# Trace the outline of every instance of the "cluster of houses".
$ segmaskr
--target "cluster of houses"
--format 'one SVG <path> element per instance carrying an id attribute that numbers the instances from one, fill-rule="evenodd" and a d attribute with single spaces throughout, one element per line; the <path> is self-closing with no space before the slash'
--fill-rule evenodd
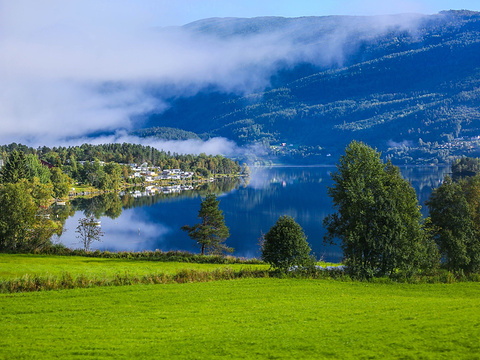
<path id="1" fill-rule="evenodd" d="M 136 164 L 128 164 L 134 172 L 129 178 L 134 178 L 145 177 L 145 182 L 152 182 L 164 180 L 185 180 L 192 179 L 194 172 L 186 172 L 179 169 L 162 169 L 155 167 L 148 167 L 147 163 L 144 163 L 139 166 Z M 193 185 L 181 185 L 159 186 L 150 185 L 145 187 L 145 191 L 134 190 L 136 191 L 128 192 L 135 198 L 146 196 L 152 196 L 159 193 L 168 194 L 177 193 L 194 189 Z M 121 192 L 121 196 L 126 194 L 125 192 Z"/>
<path id="2" fill-rule="evenodd" d="M 194 176 L 194 172 L 190 172 L 182 171 L 179 169 L 167 169 L 163 170 L 159 168 L 155 167 L 149 167 L 146 162 L 139 166 L 135 163 L 128 164 L 134 172 L 129 178 L 136 178 L 145 177 L 145 182 L 152 182 L 162 180 L 183 180 L 190 179 Z M 88 161 L 79 161 L 80 164 L 84 165 Z M 101 161 L 98 163 L 102 166 L 105 165 L 105 162 Z M 95 162 L 91 161 L 89 163 L 93 164 Z M 119 165 L 125 165 L 124 163 Z"/>
<path id="3" fill-rule="evenodd" d="M 146 196 L 152 196 L 158 193 L 168 194 L 179 193 L 183 191 L 192 190 L 195 188 L 190 185 L 173 185 L 171 186 L 156 187 L 154 186 L 147 186 L 144 191 L 137 190 L 129 192 L 127 192 L 135 198 Z M 128 193 L 124 191 L 118 195 L 122 196 Z"/>
<path id="4" fill-rule="evenodd" d="M 194 173 L 192 172 L 181 171 L 180 169 L 167 169 L 163 170 L 159 168 L 154 167 L 150 167 L 145 163 L 138 167 L 137 164 L 129 164 L 133 171 L 133 174 L 129 177 L 134 178 L 145 176 L 145 182 L 152 182 L 162 180 L 185 180 L 193 178 Z"/>

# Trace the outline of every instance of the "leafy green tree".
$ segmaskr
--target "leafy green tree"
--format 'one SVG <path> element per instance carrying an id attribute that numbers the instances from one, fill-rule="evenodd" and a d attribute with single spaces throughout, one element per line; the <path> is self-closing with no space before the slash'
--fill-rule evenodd
<path id="1" fill-rule="evenodd" d="M 105 175 L 100 185 L 100 189 L 104 190 L 109 189 L 117 190 L 120 188 L 122 179 L 122 169 L 120 165 L 115 163 L 109 163 L 104 166 Z"/>
<path id="2" fill-rule="evenodd" d="M 429 199 L 426 203 L 429 209 L 431 221 L 434 226 L 434 236 L 447 267 L 452 270 L 462 270 L 470 272 L 474 272 L 480 270 L 480 221 L 479 217 L 480 191 L 480 178 L 477 176 L 465 179 L 458 182 L 453 182 L 449 176 L 446 176 L 442 185 L 433 191 Z"/>
<path id="3" fill-rule="evenodd" d="M 61 224 L 51 220 L 48 208 L 46 208 L 46 203 L 51 195 L 51 186 L 42 184 L 37 181 L 32 184 L 23 179 L 16 183 L 9 183 L 0 186 L 0 251 L 28 251 L 41 248 L 50 244 L 50 237 L 56 232 L 61 231 Z"/>
<path id="4" fill-rule="evenodd" d="M 62 170 L 65 173 L 71 178 L 73 179 L 77 179 L 79 178 L 78 165 L 79 165 L 74 155 L 71 155 L 67 161 L 67 165 L 63 165 Z"/>
<path id="5" fill-rule="evenodd" d="M 399 169 L 389 162 L 386 164 L 381 160 L 379 152 L 360 142 L 353 141 L 345 150 L 345 155 L 341 156 L 336 172 L 332 174 L 334 185 L 328 188 L 328 193 L 332 200 L 337 212 L 325 218 L 324 223 L 327 229 L 326 242 L 335 243 L 334 238 L 340 238 L 345 261 L 353 275 L 365 278 L 375 276 L 392 275 L 396 269 L 411 272 L 417 271 L 423 262 L 419 254 L 425 253 L 425 241 L 420 224 L 421 216 L 415 191 L 408 182 L 401 177 Z"/>
<path id="6" fill-rule="evenodd" d="M 36 155 L 30 154 L 25 156 L 26 176 L 29 180 L 33 180 L 35 177 L 39 179 L 42 184 L 48 184 L 50 181 L 50 172 L 47 166 L 43 165 Z"/>
<path id="7" fill-rule="evenodd" d="M 204 168 L 199 168 L 198 170 L 197 168 L 197 173 L 201 176 L 205 178 L 210 178 L 212 175 L 209 170 L 208 170 Z"/>
<path id="8" fill-rule="evenodd" d="M 223 211 L 219 209 L 219 202 L 215 194 L 208 194 L 201 204 L 201 206 L 197 217 L 201 219 L 201 223 L 192 226 L 184 225 L 181 229 L 188 232 L 188 234 L 201 248 L 201 253 L 203 256 L 206 252 L 210 254 L 222 254 L 225 252 L 233 252 L 233 248 L 229 248 L 225 244 L 226 239 L 230 236 L 229 229 L 225 224 Z"/>
<path id="9" fill-rule="evenodd" d="M 10 154 L 5 164 L 2 168 L 0 172 L 1 178 L 1 183 L 5 184 L 10 183 L 17 183 L 19 180 L 27 178 L 27 169 L 24 152 L 15 150 L 10 153 Z"/>
<path id="10" fill-rule="evenodd" d="M 62 198 L 67 196 L 69 192 L 70 186 L 70 181 L 68 177 L 62 170 L 57 167 L 54 167 L 50 169 L 51 176 L 51 180 L 53 187 L 55 198 Z"/>
<path id="11" fill-rule="evenodd" d="M 10 182 L 0 187 L 0 249 L 3 251 L 18 251 L 24 248 L 27 239 L 35 221 L 35 216 L 37 213 L 37 207 L 30 193 L 30 189 L 26 181 L 12 183 Z"/>
<path id="12" fill-rule="evenodd" d="M 262 260 L 269 264 L 274 268 L 285 272 L 293 266 L 306 267 L 313 266 L 315 261 L 310 255 L 311 249 L 301 226 L 291 217 L 287 216 L 281 216 L 277 221 L 263 237 L 261 246 L 262 256 Z"/>
<path id="13" fill-rule="evenodd" d="M 101 238 L 104 234 L 101 229 L 97 221 L 94 216 L 91 216 L 87 218 L 81 218 L 76 229 L 77 234 L 78 232 L 77 238 L 79 238 L 85 250 L 89 252 L 91 244 L 95 241 L 101 241 Z"/>

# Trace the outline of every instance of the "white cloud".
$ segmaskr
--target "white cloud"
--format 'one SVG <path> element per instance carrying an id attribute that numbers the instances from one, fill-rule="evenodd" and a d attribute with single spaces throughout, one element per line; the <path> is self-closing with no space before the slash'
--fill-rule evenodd
<path id="1" fill-rule="evenodd" d="M 141 251 L 150 249 L 152 243 L 161 243 L 165 236 L 172 232 L 172 229 L 163 223 L 156 222 L 154 223 L 146 221 L 140 217 L 130 209 L 122 211 L 121 219 L 111 219 L 105 216 L 101 217 L 101 224 L 104 235 L 99 242 L 94 242 L 90 245 L 92 250 L 99 249 L 108 249 L 116 251 L 120 249 L 126 251 Z M 77 211 L 74 216 L 67 219 L 64 227 L 65 231 L 56 242 L 61 243 L 70 248 L 82 248 L 82 244 L 78 238 L 75 229 L 79 219 L 86 216 L 82 213 Z"/>
<path id="2" fill-rule="evenodd" d="M 195 34 L 179 29 L 154 29 L 149 27 L 167 2 L 143 2 L 140 6 L 124 0 L 114 2 L 98 0 L 71 1 L 49 0 L 38 2 L 24 0 L 0 1 L 0 143 L 21 142 L 31 144 L 40 142 L 50 143 L 68 138 L 78 138 L 91 133 L 134 128 L 139 116 L 150 112 L 162 112 L 168 105 L 158 94 L 152 95 L 157 87 L 167 85 L 171 90 L 170 95 L 193 94 L 204 86 L 211 85 L 228 92 L 243 93 L 265 88 L 279 61 L 291 65 L 301 60 L 323 64 L 343 62 L 343 43 L 352 31 L 359 31 L 353 26 L 331 32 L 318 40 L 315 48 L 296 43 L 300 35 L 297 28 L 288 28 L 282 31 L 244 37 L 226 38 Z M 363 31 L 377 33 L 402 22 L 406 19 L 388 18 L 369 25 Z"/>

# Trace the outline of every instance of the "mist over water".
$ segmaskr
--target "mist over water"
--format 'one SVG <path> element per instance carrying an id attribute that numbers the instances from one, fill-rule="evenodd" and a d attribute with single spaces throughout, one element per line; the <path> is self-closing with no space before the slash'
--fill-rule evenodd
<path id="1" fill-rule="evenodd" d="M 262 234 L 266 233 L 281 215 L 291 215 L 303 228 L 314 253 L 325 261 L 341 261 L 341 249 L 337 246 L 324 246 L 323 241 L 324 229 L 322 224 L 323 218 L 333 211 L 330 199 L 327 195 L 327 186 L 331 185 L 330 172 L 335 171 L 335 167 L 325 166 L 319 167 L 292 167 L 254 168 L 249 183 L 242 182 L 226 184 L 217 184 L 215 190 L 219 192 L 220 208 L 224 213 L 226 223 L 232 233 L 226 244 L 235 248 L 234 256 L 259 257 L 259 240 Z M 174 196 L 157 195 L 153 197 L 130 199 L 121 203 L 121 199 L 109 199 L 117 204 L 105 202 L 107 210 L 96 203 L 94 199 L 85 202 L 75 214 L 66 221 L 66 231 L 59 240 L 68 246 L 75 248 L 80 246 L 74 230 L 79 219 L 89 213 L 108 214 L 114 218 L 103 215 L 100 216 L 104 236 L 102 242 L 94 243 L 92 248 L 111 251 L 172 250 L 199 251 L 193 241 L 179 228 L 186 224 L 192 225 L 196 223 L 201 200 L 208 189 L 204 189 L 200 192 L 190 191 Z M 438 186 L 450 168 L 426 167 L 401 167 L 402 175 L 411 182 L 416 191 L 422 206 L 434 187 Z M 422 208 L 423 215 L 427 215 L 426 208 Z"/>

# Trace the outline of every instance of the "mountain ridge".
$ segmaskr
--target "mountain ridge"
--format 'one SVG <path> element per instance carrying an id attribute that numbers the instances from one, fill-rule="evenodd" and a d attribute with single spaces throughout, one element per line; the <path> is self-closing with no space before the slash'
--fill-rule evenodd
<path id="1" fill-rule="evenodd" d="M 411 157 L 448 162 L 455 152 L 444 153 L 440 146 L 462 137 L 480 136 L 480 62 L 480 13 L 468 11 L 448 11 L 428 16 L 414 15 L 415 26 L 411 28 L 396 24 L 371 35 L 366 31 L 374 26 L 371 17 L 349 17 L 352 22 L 349 29 L 360 22 L 365 27 L 344 36 L 341 44 L 332 43 L 346 47 L 351 47 L 352 51 L 341 52 L 344 59 L 313 63 L 308 59 L 291 64 L 280 64 L 271 79 L 271 86 L 263 91 L 241 95 L 226 93 L 216 89 L 205 89 L 193 96 L 171 99 L 171 107 L 163 113 L 150 116 L 145 126 L 173 127 L 198 134 L 202 137 L 222 136 L 234 140 L 239 144 L 262 143 L 269 146 L 281 143 L 321 147 L 325 154 L 340 153 L 348 141 L 355 139 L 364 141 L 388 153 L 392 158 L 403 161 Z M 269 24 L 264 17 L 249 19 L 205 19 L 184 26 L 191 31 L 212 31 L 220 36 L 250 36 L 269 29 L 281 19 L 295 23 L 304 18 L 287 18 L 269 17 Z M 323 28 L 342 32 L 335 26 L 327 27 L 345 17 L 308 17 L 310 22 L 321 20 Z M 331 44 L 329 39 L 321 38 L 316 43 L 312 35 L 301 45 L 317 51 L 319 45 Z M 299 29 L 292 41 L 307 35 L 309 27 Z M 282 34 L 292 34 L 289 27 Z M 391 146 L 399 143 L 411 146 Z M 409 156 L 403 154 L 408 147 Z M 397 20 L 407 15 L 398 15 Z"/>

